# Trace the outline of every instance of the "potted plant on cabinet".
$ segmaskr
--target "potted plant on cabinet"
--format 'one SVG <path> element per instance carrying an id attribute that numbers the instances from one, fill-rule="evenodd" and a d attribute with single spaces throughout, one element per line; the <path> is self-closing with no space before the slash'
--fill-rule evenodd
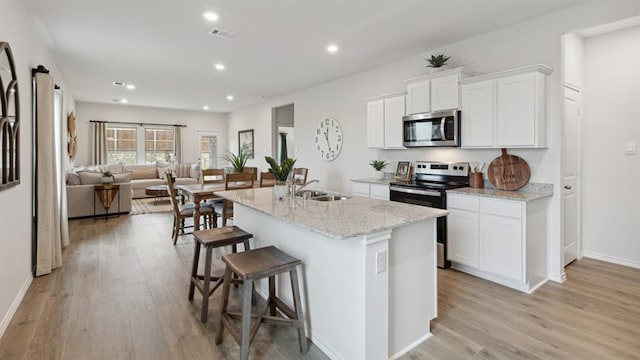
<path id="1" fill-rule="evenodd" d="M 373 177 L 375 179 L 379 179 L 377 180 L 384 178 L 384 174 L 383 170 L 385 166 L 389 164 L 384 161 L 385 160 L 374 160 L 368 165 L 370 165 L 374 168 Z"/>
<path id="2" fill-rule="evenodd" d="M 113 176 L 113 175 L 109 170 L 105 170 L 104 172 L 103 170 L 101 182 L 104 183 L 112 183 L 114 179 Z"/>
<path id="3" fill-rule="evenodd" d="M 431 68 L 431 73 L 436 72 L 442 70 L 445 65 L 447 65 L 446 63 L 450 58 L 451 57 L 444 55 L 446 54 L 434 54 L 436 55 L 431 55 L 431 57 L 425 60 L 429 63 L 427 67 Z"/>
<path id="4" fill-rule="evenodd" d="M 236 173 L 242 173 L 248 159 L 248 155 L 244 152 L 241 152 L 237 155 L 232 152 L 228 151 L 222 155 L 222 158 L 230 164 L 233 168 Z"/>
<path id="5" fill-rule="evenodd" d="M 293 167 L 296 161 L 295 159 L 287 158 L 283 160 L 279 165 L 274 158 L 267 156 L 266 155 L 265 160 L 271 167 L 267 170 L 274 175 L 276 179 L 276 183 L 274 187 L 274 192 L 277 199 L 282 199 L 287 195 L 288 191 L 288 187 L 286 183 L 289 178 L 290 174 L 293 170 Z"/>

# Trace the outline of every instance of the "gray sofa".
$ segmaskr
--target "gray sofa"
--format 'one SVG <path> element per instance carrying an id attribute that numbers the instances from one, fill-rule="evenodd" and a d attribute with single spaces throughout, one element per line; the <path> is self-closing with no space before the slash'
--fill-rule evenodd
<path id="1" fill-rule="evenodd" d="M 169 167 L 163 164 L 129 165 L 124 165 L 120 163 L 105 166 L 113 175 L 113 181 L 120 184 L 119 193 L 108 212 L 113 213 L 118 212 L 127 214 L 131 209 L 132 199 L 149 197 L 145 194 L 145 189 L 149 186 L 166 184 L 165 174 Z M 94 186 L 102 183 L 102 173 L 97 166 L 77 168 L 67 173 L 66 179 L 68 218 L 74 218 L 94 216 L 94 196 L 95 198 L 95 215 L 105 214 L 104 209 L 95 195 Z M 199 183 L 200 171 L 199 165 L 179 164 L 175 166 L 176 185 Z"/>

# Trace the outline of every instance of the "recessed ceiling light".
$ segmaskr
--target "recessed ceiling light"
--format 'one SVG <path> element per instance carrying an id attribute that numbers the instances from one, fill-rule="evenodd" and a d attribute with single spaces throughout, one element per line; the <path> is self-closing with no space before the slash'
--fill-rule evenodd
<path id="1" fill-rule="evenodd" d="M 120 99 L 120 102 L 124 104 L 128 103 L 128 100 L 126 99 Z"/>
<path id="2" fill-rule="evenodd" d="M 221 63 L 217 63 L 213 66 L 219 71 L 223 71 L 225 69 L 225 65 Z"/>
<path id="3" fill-rule="evenodd" d="M 133 90 L 137 87 L 133 84 L 128 84 L 127 83 L 126 88 L 130 90 Z"/>
<path id="4" fill-rule="evenodd" d="M 209 110 L 209 107 L 206 105 L 202 107 L 204 111 L 205 110 Z"/>
<path id="5" fill-rule="evenodd" d="M 329 53 L 333 54 L 337 52 L 338 52 L 339 48 L 338 46 L 334 44 L 331 44 L 326 47 L 328 48 L 326 48 Z"/>
<path id="6" fill-rule="evenodd" d="M 204 18 L 208 21 L 213 22 L 219 19 L 219 17 L 216 13 L 208 11 L 203 13 Z"/>
<path id="7" fill-rule="evenodd" d="M 226 98 L 228 101 L 232 101 L 234 100 L 234 96 L 232 95 L 227 95 Z"/>

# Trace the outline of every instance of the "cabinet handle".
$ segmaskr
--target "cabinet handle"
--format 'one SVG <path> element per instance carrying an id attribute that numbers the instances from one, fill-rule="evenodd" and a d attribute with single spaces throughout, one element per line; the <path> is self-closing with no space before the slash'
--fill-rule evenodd
<path id="1" fill-rule="evenodd" d="M 569 185 L 565 185 L 564 188 L 568 190 L 572 189 L 573 188 Z"/>

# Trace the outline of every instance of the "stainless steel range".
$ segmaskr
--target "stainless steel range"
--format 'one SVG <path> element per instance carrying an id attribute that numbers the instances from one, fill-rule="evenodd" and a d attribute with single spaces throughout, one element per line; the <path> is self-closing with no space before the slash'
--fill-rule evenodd
<path id="1" fill-rule="evenodd" d="M 465 187 L 469 186 L 468 178 L 469 168 L 469 164 L 464 162 L 456 163 L 445 163 L 437 162 L 420 161 L 416 162 L 414 178 L 410 181 L 402 182 L 392 182 L 390 185 L 390 200 L 400 202 L 443 209 L 447 209 L 446 202 L 446 190 L 451 189 Z M 447 259 L 447 230 L 446 217 L 442 217 L 437 220 L 438 266 L 442 268 L 446 268 L 450 267 L 450 263 Z"/>

